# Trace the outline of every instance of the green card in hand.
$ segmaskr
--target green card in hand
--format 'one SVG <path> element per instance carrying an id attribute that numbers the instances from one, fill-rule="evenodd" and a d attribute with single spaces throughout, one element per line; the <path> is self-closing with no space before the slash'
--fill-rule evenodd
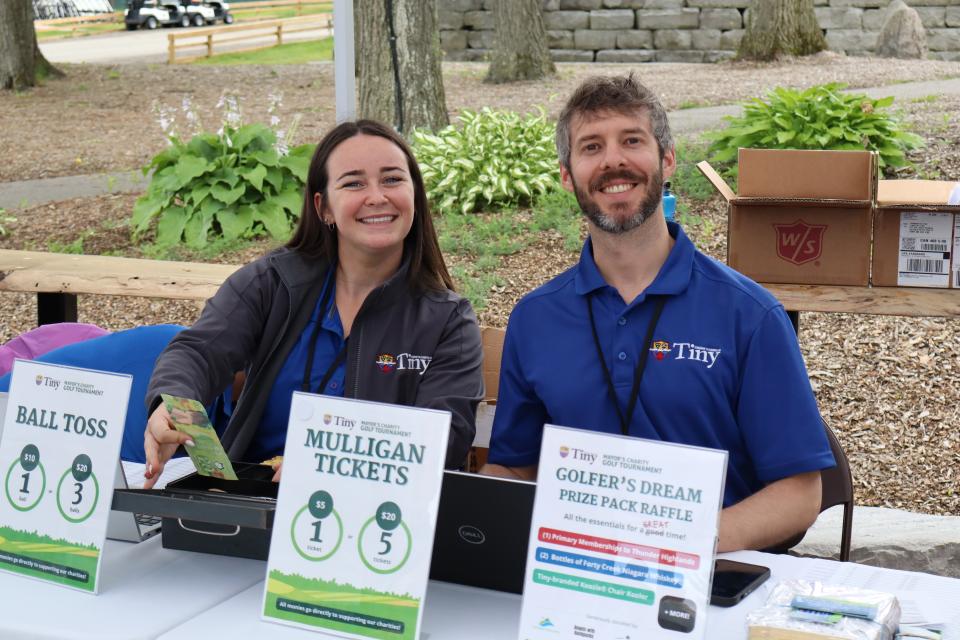
<path id="1" fill-rule="evenodd" d="M 209 420 L 204 407 L 199 401 L 162 394 L 161 396 L 175 429 L 190 436 L 194 443 L 193 447 L 185 447 L 199 474 L 230 480 L 238 479 L 218 437 Z"/>

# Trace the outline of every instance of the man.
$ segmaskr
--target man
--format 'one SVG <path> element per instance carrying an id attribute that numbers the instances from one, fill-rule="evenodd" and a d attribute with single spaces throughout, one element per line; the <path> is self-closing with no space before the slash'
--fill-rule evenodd
<path id="1" fill-rule="evenodd" d="M 589 236 L 577 265 L 526 296 L 513 311 L 506 334 L 496 414 L 486 474 L 535 479 L 543 424 L 548 423 L 727 450 L 729 459 L 719 537 L 719 551 L 768 548 L 804 530 L 817 518 L 821 493 L 819 470 L 835 465 L 792 327 L 782 306 L 759 285 L 697 251 L 678 225 L 666 223 L 662 214 L 662 182 L 675 172 L 675 154 L 667 117 L 657 97 L 631 76 L 589 79 L 576 90 L 559 117 L 557 138 L 562 186 L 574 193 L 588 221 Z"/>

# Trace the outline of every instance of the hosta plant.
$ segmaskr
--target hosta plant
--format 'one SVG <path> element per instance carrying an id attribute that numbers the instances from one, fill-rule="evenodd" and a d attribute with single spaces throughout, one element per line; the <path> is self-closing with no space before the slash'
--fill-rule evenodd
<path id="1" fill-rule="evenodd" d="M 153 175 L 146 193 L 135 204 L 131 222 L 135 234 L 144 234 L 156 219 L 156 242 L 160 245 L 169 245 L 184 241 L 189 247 L 202 248 L 210 239 L 221 237 L 228 240 L 266 235 L 281 239 L 287 237 L 300 212 L 303 200 L 302 196 L 313 145 L 288 148 L 286 135 L 278 135 L 271 127 L 263 124 L 242 124 L 235 99 L 226 98 L 227 109 L 222 128 L 216 133 L 198 132 L 183 141 L 172 128 L 168 114 L 161 113 L 161 123 L 170 145 L 144 168 L 145 174 L 153 169 Z M 197 119 L 188 115 L 187 122 L 195 125 Z M 271 124 L 276 125 L 276 117 L 271 112 Z M 186 104 L 183 112 L 192 115 Z"/>
<path id="2" fill-rule="evenodd" d="M 800 90 L 779 87 L 769 92 L 766 100 L 755 98 L 744 104 L 742 116 L 725 118 L 729 123 L 727 129 L 706 135 L 712 142 L 708 150 L 712 162 L 721 165 L 735 162 L 738 148 L 854 150 L 872 150 L 878 153 L 881 168 L 909 165 L 905 152 L 923 146 L 923 139 L 905 130 L 898 118 L 888 110 L 894 99 L 890 97 L 874 100 L 863 94 L 842 93 L 846 85 L 834 83 Z"/>
<path id="3" fill-rule="evenodd" d="M 512 112 L 495 111 L 485 108 L 479 112 L 464 110 L 458 117 L 459 125 L 451 125 L 435 134 L 419 130 L 412 133 L 413 148 L 422 170 L 431 203 L 436 211 L 466 213 L 532 204 L 540 196 L 556 188 L 560 182 L 554 141 L 555 125 L 548 121 L 543 111 L 525 116 Z"/>

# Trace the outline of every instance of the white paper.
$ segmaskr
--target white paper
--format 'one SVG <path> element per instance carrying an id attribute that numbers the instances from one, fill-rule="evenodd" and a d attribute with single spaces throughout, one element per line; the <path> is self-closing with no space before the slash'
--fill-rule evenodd
<path id="1" fill-rule="evenodd" d="M 422 618 L 451 414 L 445 412 L 298 393 L 293 395 L 262 609 L 264 620 L 314 629 L 349 638 L 390 637 L 399 640 L 415 640 Z"/>
<path id="2" fill-rule="evenodd" d="M 0 450 L 0 469 L 4 474 L 4 495 L 0 497 L 0 569 L 88 592 L 98 592 L 99 571 L 130 390 L 131 377 L 17 359 L 13 370 Z"/>
<path id="3" fill-rule="evenodd" d="M 546 425 L 544 431 L 538 471 L 538 482 L 528 554 L 519 639 L 524 640 L 553 640 L 557 638 L 662 638 L 666 628 L 686 638 L 705 638 L 719 511 L 721 507 L 727 456 L 726 452 Z"/>
<path id="4" fill-rule="evenodd" d="M 919 211 L 915 212 L 903 211 L 900 218 L 899 252 L 898 259 L 898 286 L 950 287 L 950 258 L 953 233 L 953 213 Z"/>

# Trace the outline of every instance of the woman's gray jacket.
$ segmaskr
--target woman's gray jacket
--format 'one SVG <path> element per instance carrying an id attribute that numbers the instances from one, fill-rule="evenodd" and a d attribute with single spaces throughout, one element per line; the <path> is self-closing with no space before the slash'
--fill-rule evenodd
<path id="1" fill-rule="evenodd" d="M 161 393 L 196 399 L 207 406 L 232 383 L 236 372 L 246 371 L 246 382 L 221 440 L 231 459 L 242 460 L 257 430 L 275 378 L 308 322 L 321 294 L 329 264 L 283 247 L 243 267 L 231 275 L 208 302 L 196 324 L 177 335 L 159 357 L 145 397 L 149 414 L 159 404 Z M 483 395 L 481 338 L 475 315 L 467 300 L 450 291 L 417 291 L 409 285 L 406 261 L 397 273 L 367 296 L 355 318 L 348 343 L 344 397 L 444 410 L 453 414 L 445 466 L 449 468 L 461 467 L 474 438 L 476 408 Z"/>

